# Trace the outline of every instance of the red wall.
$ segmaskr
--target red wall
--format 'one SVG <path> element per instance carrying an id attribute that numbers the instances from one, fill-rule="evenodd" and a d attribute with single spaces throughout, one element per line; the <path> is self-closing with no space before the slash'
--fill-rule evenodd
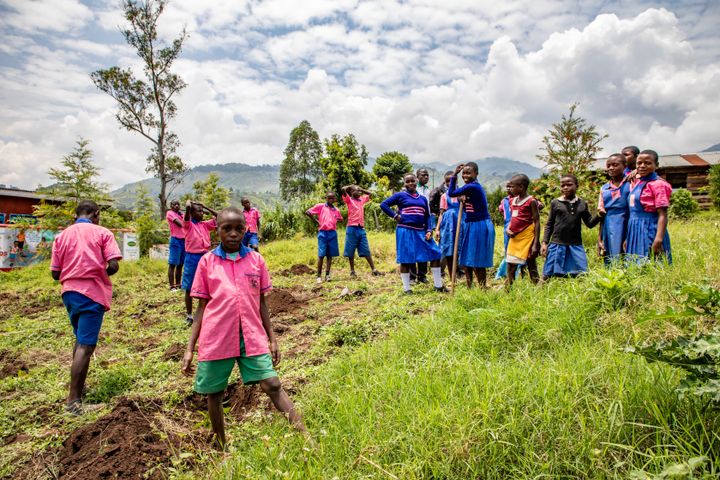
<path id="1" fill-rule="evenodd" d="M 33 214 L 33 206 L 38 205 L 40 201 L 36 199 L 17 197 L 13 197 L 0 195 L 0 213 L 5 213 L 6 215 L 15 214 Z"/>

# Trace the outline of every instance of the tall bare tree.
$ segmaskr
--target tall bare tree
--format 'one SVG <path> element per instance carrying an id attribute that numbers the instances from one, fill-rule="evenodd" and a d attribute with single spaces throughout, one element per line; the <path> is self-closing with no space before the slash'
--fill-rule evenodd
<path id="1" fill-rule="evenodd" d="M 178 58 L 187 35 L 184 28 L 171 44 L 165 45 L 158 41 L 157 22 L 165 7 L 168 0 L 124 0 L 124 15 L 129 24 L 129 28 L 121 29 L 126 42 L 133 47 L 143 62 L 142 77 L 137 77 L 131 68 L 122 69 L 116 66 L 92 72 L 91 77 L 97 88 L 111 96 L 118 104 L 116 117 L 121 126 L 129 131 L 137 132 L 152 143 L 152 150 L 147 159 L 146 172 L 151 173 L 160 180 L 159 206 L 162 219 L 167 209 L 168 188 L 174 183 L 179 183 L 188 169 L 176 152 L 180 144 L 178 136 L 169 129 L 169 123 L 176 117 L 177 107 L 172 98 L 187 86 L 180 76 L 170 71 L 173 62 Z"/>

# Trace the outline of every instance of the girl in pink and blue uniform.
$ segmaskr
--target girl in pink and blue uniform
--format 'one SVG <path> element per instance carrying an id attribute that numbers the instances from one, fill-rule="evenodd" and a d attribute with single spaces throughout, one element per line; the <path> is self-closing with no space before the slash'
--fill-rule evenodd
<path id="1" fill-rule="evenodd" d="M 469 288 L 472 286 L 473 270 L 478 280 L 478 284 L 482 287 L 486 287 L 486 269 L 493 266 L 493 260 L 495 233 L 493 224 L 489 214 L 487 199 L 484 189 L 477 181 L 478 167 L 473 161 L 458 166 L 450 180 L 448 192 L 450 197 L 465 196 L 465 222 L 462 230 L 458 264 L 465 267 L 466 280 Z M 457 176 L 461 171 L 465 186 L 457 188 Z"/>
<path id="2" fill-rule="evenodd" d="M 629 206 L 630 212 L 626 245 L 626 253 L 630 260 L 639 263 L 645 263 L 649 258 L 666 256 L 668 263 L 672 263 L 670 240 L 667 230 L 668 218 L 668 211 L 672 189 L 669 183 L 659 177 L 655 171 L 658 166 L 658 154 L 652 150 L 643 150 L 637 158 L 637 172 L 639 179 L 633 183 L 629 196 Z"/>
<path id="3" fill-rule="evenodd" d="M 381 210 L 397 222 L 396 235 L 396 260 L 400 265 L 401 278 L 405 293 L 411 293 L 410 284 L 410 271 L 411 265 L 421 262 L 430 262 L 435 290 L 443 292 L 447 291 L 442 282 L 440 263 L 441 255 L 440 249 L 432 238 L 432 230 L 429 226 L 428 222 L 430 215 L 428 200 L 417 192 L 417 176 L 408 173 L 404 178 L 405 190 L 394 194 L 381 203 Z M 393 210 L 393 206 L 397 206 L 397 210 Z"/>
<path id="4" fill-rule="evenodd" d="M 607 173 L 610 178 L 609 182 L 602 186 L 599 198 L 598 211 L 604 211 L 606 215 L 600 225 L 598 248 L 599 254 L 604 257 L 605 264 L 611 264 L 619 259 L 624 253 L 624 243 L 626 239 L 629 210 L 628 201 L 630 190 L 630 185 L 625 179 L 626 160 L 622 154 L 617 153 L 608 157 L 606 164 Z"/>

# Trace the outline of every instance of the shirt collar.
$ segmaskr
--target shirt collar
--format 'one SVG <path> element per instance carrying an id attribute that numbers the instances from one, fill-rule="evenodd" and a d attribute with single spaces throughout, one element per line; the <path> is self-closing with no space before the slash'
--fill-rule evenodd
<path id="1" fill-rule="evenodd" d="M 93 222 L 89 219 L 85 218 L 79 218 L 77 219 L 76 219 L 75 223 L 91 223 Z"/>
<path id="2" fill-rule="evenodd" d="M 329 208 L 331 209 L 335 209 L 336 207 L 334 205 L 330 205 L 330 204 L 326 202 L 324 205 Z"/>
<path id="3" fill-rule="evenodd" d="M 640 176 L 640 180 L 645 181 L 650 181 L 657 180 L 658 176 L 656 172 L 652 172 L 651 174 L 641 177 Z"/>
<path id="4" fill-rule="evenodd" d="M 213 254 L 223 259 L 227 260 L 227 254 L 223 248 L 221 243 L 212 251 Z M 239 254 L 240 258 L 244 258 L 249 252 L 249 248 L 241 245 L 239 250 Z"/>
<path id="5" fill-rule="evenodd" d="M 569 203 L 572 203 L 570 204 L 577 202 L 579 197 L 576 195 L 572 200 L 566 199 L 564 195 L 561 195 L 561 197 L 559 197 L 559 200 Z"/>

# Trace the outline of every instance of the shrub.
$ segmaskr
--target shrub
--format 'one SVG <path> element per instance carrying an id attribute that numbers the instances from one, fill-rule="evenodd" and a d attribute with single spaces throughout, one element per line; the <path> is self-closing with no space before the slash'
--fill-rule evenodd
<path id="1" fill-rule="evenodd" d="M 709 184 L 708 187 L 709 194 L 713 204 L 716 208 L 720 209 L 720 164 L 716 165 L 713 165 L 710 169 L 708 177 Z"/>
<path id="2" fill-rule="evenodd" d="M 699 209 L 699 204 L 693 197 L 691 191 L 681 188 L 674 191 L 671 198 L 671 205 L 668 213 L 674 218 L 683 219 L 691 218 Z"/>

